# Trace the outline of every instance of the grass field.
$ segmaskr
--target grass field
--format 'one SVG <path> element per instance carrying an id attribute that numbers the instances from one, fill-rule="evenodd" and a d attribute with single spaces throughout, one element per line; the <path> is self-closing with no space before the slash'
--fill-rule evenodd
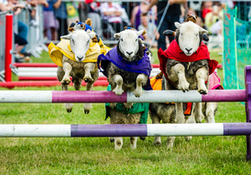
<path id="1" fill-rule="evenodd" d="M 251 170 L 250 162 L 246 162 L 246 140 L 245 136 L 198 136 L 193 138 L 190 142 L 186 142 L 183 137 L 177 137 L 173 147 L 170 151 L 166 147 L 166 138 L 162 137 L 162 145 L 157 147 L 153 145 L 154 137 L 147 137 L 145 141 L 138 140 L 137 149 L 131 151 L 130 146 L 129 138 L 124 138 L 124 143 L 123 148 L 119 151 L 114 151 L 114 143 L 110 143 L 108 138 L 0 138 L 0 174 L 138 174 L 232 174 L 250 174 Z M 74 104 L 72 113 L 67 113 L 63 104 L 42 104 L 6 103 L 1 105 L 0 112 L 0 123 L 5 124 L 105 124 L 109 124 L 109 119 L 105 121 L 105 111 L 104 104 L 94 104 L 90 114 L 84 114 L 83 104 Z M 240 103 L 220 103 L 215 117 L 216 123 L 245 122 L 245 107 Z M 31 88 L 14 88 L 14 90 L 60 90 L 61 87 Z M 52 62 L 48 57 L 47 53 L 43 53 L 41 58 L 37 59 L 33 58 L 33 62 Z M 221 61 L 221 56 L 219 56 L 217 50 L 211 53 L 211 58 Z M 105 90 L 105 87 L 95 87 L 94 90 Z M 153 53 L 157 64 L 156 50 Z M 217 71 L 222 79 L 222 70 Z M 17 77 L 13 75 L 13 80 L 17 80 Z M 150 117 L 147 123 L 151 123 Z M 1 87 L 0 90 L 7 90 Z M 74 90 L 71 86 L 69 90 Z"/>

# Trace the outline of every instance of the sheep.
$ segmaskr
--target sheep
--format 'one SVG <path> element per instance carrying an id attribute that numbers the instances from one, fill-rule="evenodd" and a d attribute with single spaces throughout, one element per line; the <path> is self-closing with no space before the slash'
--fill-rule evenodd
<path id="1" fill-rule="evenodd" d="M 86 30 L 75 30 L 67 35 L 61 36 L 61 40 L 56 46 L 52 43 L 48 46 L 50 58 L 58 65 L 57 76 L 58 79 L 61 83 L 62 90 L 68 90 L 68 86 L 71 81 L 70 77 L 71 75 L 75 90 L 80 90 L 82 81 L 83 80 L 87 82 L 86 91 L 93 90 L 93 84 L 98 78 L 98 71 L 96 62 L 98 57 L 100 53 L 100 48 L 98 44 L 93 42 L 91 39 L 95 37 L 95 33 L 90 30 L 84 31 Z M 83 107 L 84 107 L 84 112 L 87 114 L 91 111 L 91 103 L 85 103 Z M 73 104 L 67 102 L 65 105 L 67 112 L 71 112 L 72 110 Z"/>
<path id="2" fill-rule="evenodd" d="M 140 97 L 142 93 L 142 88 L 146 90 L 151 90 L 150 82 L 149 78 L 151 70 L 151 66 L 149 58 L 145 50 L 143 50 L 142 42 L 138 37 L 146 32 L 144 30 L 138 31 L 131 29 L 127 29 L 118 33 L 114 34 L 114 37 L 119 39 L 117 46 L 110 50 L 106 55 L 100 55 L 98 59 L 98 66 L 103 73 L 107 78 L 113 92 L 117 95 L 121 95 L 125 91 L 133 91 L 133 93 L 136 97 Z M 147 119 L 148 113 L 149 104 L 137 103 L 110 103 L 107 107 L 107 113 L 110 118 L 110 124 L 139 124 L 141 121 L 144 113 Z M 115 150 L 121 150 L 123 143 L 122 137 L 116 137 L 114 138 L 110 138 L 110 141 L 115 143 Z M 130 137 L 131 146 L 132 150 L 136 148 L 137 141 L 137 137 Z M 142 109 L 133 113 L 127 112 L 136 109 L 138 105 Z M 146 123 L 146 120 L 143 122 Z"/>
<path id="3" fill-rule="evenodd" d="M 204 29 L 200 27 L 196 24 L 190 21 L 181 24 L 177 22 L 174 23 L 177 28 L 175 36 L 175 40 L 171 42 L 167 50 L 163 51 L 159 48 L 158 55 L 159 59 L 162 73 L 164 74 L 162 84 L 162 90 L 181 90 L 184 92 L 191 90 L 198 90 L 199 93 L 203 94 L 207 94 L 208 90 L 206 86 L 205 81 L 207 81 L 209 74 L 212 73 L 218 62 L 209 59 L 209 53 L 207 48 L 205 44 L 201 40 L 206 37 L 202 34 L 207 34 L 208 32 Z M 193 115 L 193 111 L 194 105 L 188 110 L 188 114 L 184 115 L 183 108 L 186 109 L 186 105 L 190 105 L 193 103 L 175 103 L 175 105 L 162 103 L 154 103 L 150 104 L 150 108 L 149 112 L 152 120 L 152 123 L 157 124 L 162 120 L 163 123 L 189 123 L 189 117 Z M 168 137 L 167 142 L 167 148 L 173 147 L 175 137 Z M 160 137 L 155 137 L 154 144 L 156 145 L 160 145 L 161 141 Z M 173 34 L 173 32 L 165 31 L 164 34 L 165 35 Z M 191 139 L 191 136 L 185 137 L 187 141 Z"/>

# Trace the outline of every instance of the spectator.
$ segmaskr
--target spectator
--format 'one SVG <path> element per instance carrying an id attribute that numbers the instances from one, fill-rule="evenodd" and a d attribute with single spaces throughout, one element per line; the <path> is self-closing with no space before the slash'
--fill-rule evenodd
<path id="1" fill-rule="evenodd" d="M 28 26 L 19 20 L 18 19 L 17 30 L 14 34 L 14 41 L 17 45 L 15 49 L 16 54 L 15 61 L 17 62 L 21 62 L 24 60 L 29 61 L 30 59 L 30 57 L 28 57 L 32 54 L 25 52 L 25 47 L 28 43 L 27 39 L 28 31 Z M 20 14 L 23 8 L 25 8 L 25 4 L 23 4 L 17 3 L 17 0 L 7 0 L 8 2 L 7 7 L 12 9 L 14 13 L 14 15 L 16 15 Z"/>
<path id="2" fill-rule="evenodd" d="M 115 32 L 119 32 L 124 29 L 122 18 L 121 16 L 123 12 L 123 10 L 121 6 L 119 4 L 109 1 L 101 4 L 100 9 L 102 17 L 105 20 L 112 25 Z"/>
<path id="3" fill-rule="evenodd" d="M 67 14 L 67 21 L 68 27 L 71 23 L 75 23 L 75 22 L 80 20 L 78 10 L 79 3 L 78 2 L 74 2 L 73 1 L 69 2 L 65 2 L 66 6 Z"/>
<path id="4" fill-rule="evenodd" d="M 43 17 L 44 31 L 43 29 L 44 37 L 48 36 L 46 37 L 54 41 L 57 40 L 57 30 L 59 26 L 57 19 L 55 17 L 54 13 L 54 9 L 53 5 L 58 1 L 56 0 L 48 0 L 48 2 L 43 8 Z M 47 35 L 47 32 L 50 32 L 50 35 Z"/>
<path id="5" fill-rule="evenodd" d="M 57 1 L 53 6 L 55 9 L 54 14 L 55 12 L 55 16 L 59 23 L 59 28 L 57 32 L 58 34 L 58 40 L 60 40 L 60 36 L 62 36 L 68 34 L 67 16 L 66 6 L 65 2 L 62 2 L 62 0 L 57 0 Z"/>
<path id="6" fill-rule="evenodd" d="M 203 22 L 204 22 L 206 14 L 210 12 L 212 12 L 213 2 L 211 1 L 205 1 L 207 2 L 203 2 L 202 9 L 202 18 Z"/>
<path id="7" fill-rule="evenodd" d="M 201 27 L 204 27 L 204 24 L 202 20 L 199 16 L 197 16 L 196 23 L 197 24 Z M 192 14 L 197 15 L 197 13 L 193 10 L 195 9 L 189 8 L 188 10 L 188 14 Z"/>
<path id="8" fill-rule="evenodd" d="M 146 43 L 154 47 L 157 47 L 157 42 L 156 43 L 155 39 L 158 40 L 159 36 L 159 33 L 157 31 L 157 26 L 153 23 L 149 23 L 148 21 L 148 17 L 146 16 L 141 16 L 141 23 L 138 28 L 138 30 L 145 30 L 147 33 L 144 35 L 143 36 Z"/>
<path id="9" fill-rule="evenodd" d="M 88 12 L 87 17 L 91 19 L 92 21 L 92 28 L 96 33 L 96 34 L 100 36 L 102 35 L 101 18 L 99 12 L 100 3 L 95 1 L 96 0 L 86 0 L 86 2 L 88 5 Z"/>
<path id="10" fill-rule="evenodd" d="M 141 1 L 141 3 L 133 8 L 133 10 L 131 16 L 131 20 L 130 20 L 133 27 L 138 30 L 138 28 L 141 23 L 141 12 L 145 12 L 150 2 L 150 0 L 145 0 L 147 1 Z M 150 19 L 152 19 L 152 14 L 154 14 L 154 19 L 157 20 L 157 7 L 158 6 L 154 5 L 153 8 L 151 8 L 149 12 L 150 14 Z"/>
<path id="11" fill-rule="evenodd" d="M 207 29 L 210 32 L 208 33 L 220 35 L 222 34 L 222 20 L 223 14 L 221 4 L 217 5 L 214 5 L 213 8 L 212 12 L 207 13 L 205 17 L 205 25 Z"/>
<path id="12" fill-rule="evenodd" d="M 170 6 L 169 7 L 167 10 L 166 14 L 164 17 L 164 19 L 159 29 L 159 33 L 161 34 L 158 40 L 158 49 L 161 48 L 163 49 L 161 50 L 166 50 L 166 37 L 162 34 L 166 29 L 175 30 L 176 30 L 176 28 L 174 24 L 175 22 L 179 22 L 180 17 L 181 13 L 180 4 L 186 3 L 187 0 L 170 0 L 166 1 L 152 0 L 145 13 L 142 14 L 144 15 L 150 10 L 152 6 L 157 4 L 157 8 L 158 14 L 157 16 L 158 20 L 158 26 L 167 5 L 168 2 Z M 173 36 L 169 36 L 171 37 L 168 37 L 170 43 L 174 38 Z"/>

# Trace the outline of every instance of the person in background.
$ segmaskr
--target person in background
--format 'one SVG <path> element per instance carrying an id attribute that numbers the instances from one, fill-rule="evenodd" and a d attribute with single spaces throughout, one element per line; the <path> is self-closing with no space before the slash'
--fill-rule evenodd
<path id="1" fill-rule="evenodd" d="M 197 15 L 196 23 L 197 24 L 201 27 L 205 28 L 203 27 L 205 27 L 203 22 L 202 19 L 203 18 L 201 18 L 198 16 Z M 193 10 L 195 9 L 189 8 L 188 10 L 188 14 L 192 14 L 196 15 L 198 14 Z"/>
<path id="2" fill-rule="evenodd" d="M 161 50 L 166 50 L 167 47 L 166 38 L 163 34 L 164 31 L 168 29 L 172 30 L 176 30 L 176 28 L 174 24 L 175 22 L 179 22 L 180 17 L 181 13 L 180 4 L 186 3 L 188 1 L 186 0 L 171 0 L 165 1 L 167 0 L 162 1 L 158 0 L 151 0 L 151 2 L 148 6 L 146 10 L 142 15 L 146 15 L 148 13 L 152 6 L 156 5 L 157 3 L 157 9 L 158 13 L 157 17 L 158 21 L 158 26 L 167 5 L 167 3 L 169 3 L 169 7 L 168 8 L 165 17 L 164 15 L 164 19 L 159 29 L 160 36 L 158 40 L 158 49 L 161 48 L 163 49 Z M 171 36 L 168 37 L 169 41 L 170 42 L 175 38 L 172 36 Z"/>
<path id="3" fill-rule="evenodd" d="M 153 47 L 157 47 L 157 44 L 156 39 L 157 41 L 159 37 L 159 33 L 157 31 L 157 26 L 153 23 L 148 21 L 148 17 L 146 16 L 141 16 L 141 23 L 138 28 L 138 30 L 145 30 L 147 33 L 143 35 L 143 36 L 145 43 L 146 43 L 152 46 Z"/>
<path id="4" fill-rule="evenodd" d="M 122 17 L 121 16 L 123 12 L 123 11 L 122 7 L 118 4 L 111 1 L 109 1 L 101 4 L 100 8 L 101 14 L 103 19 L 106 20 L 112 25 L 115 32 L 119 32 L 123 30 L 124 26 L 123 25 Z"/>
<path id="5" fill-rule="evenodd" d="M 26 52 L 25 51 L 25 47 L 28 43 L 27 39 L 28 31 L 28 26 L 19 20 L 18 19 L 17 29 L 18 30 L 14 32 L 14 41 L 17 46 L 15 48 L 15 53 L 16 51 L 15 57 L 15 61 L 18 62 L 26 61 L 30 61 L 30 58 L 31 54 Z M 17 0 L 7 0 L 8 4 L 6 5 L 7 7 L 12 9 L 15 16 L 21 13 L 22 9 L 27 5 L 18 3 Z"/>
<path id="6" fill-rule="evenodd" d="M 54 13 L 56 18 L 57 19 L 59 23 L 59 27 L 57 32 L 58 34 L 58 40 L 60 40 L 60 36 L 62 36 L 68 34 L 67 16 L 66 6 L 65 2 L 62 2 L 62 0 L 57 0 L 57 1 L 53 6 L 55 9 Z"/>
<path id="7" fill-rule="evenodd" d="M 220 36 L 221 38 L 222 32 L 222 21 L 223 13 L 221 4 L 220 3 L 218 4 L 213 6 L 213 10 L 210 12 L 206 14 L 205 19 L 205 25 L 210 34 L 216 34 Z"/>
<path id="8" fill-rule="evenodd" d="M 133 27 L 138 30 L 138 28 L 141 23 L 141 13 L 142 11 L 145 12 L 150 2 L 150 0 L 145 0 L 147 1 L 141 1 L 140 4 L 134 7 L 131 15 L 131 20 L 130 20 Z M 155 4 L 149 11 L 150 15 L 150 19 L 152 19 L 152 14 L 154 14 L 154 18 L 157 22 L 157 7 Z"/>
<path id="9" fill-rule="evenodd" d="M 202 17 L 203 23 L 205 21 L 205 17 L 207 13 L 212 12 L 213 2 L 211 1 L 205 1 L 207 2 L 203 2 L 202 5 Z"/>
<path id="10" fill-rule="evenodd" d="M 44 27 L 43 34 L 44 32 L 44 37 L 46 37 L 54 41 L 57 40 L 57 30 L 59 25 L 57 19 L 55 17 L 54 13 L 54 9 L 53 5 L 58 1 L 56 0 L 48 0 L 48 4 L 47 2 L 45 6 L 43 6 L 43 21 Z M 50 35 L 47 35 L 47 32 L 50 32 Z"/>
<path id="11" fill-rule="evenodd" d="M 87 17 L 91 19 L 92 21 L 92 28 L 96 33 L 97 35 L 101 36 L 102 34 L 101 18 L 99 13 L 100 3 L 95 0 L 88 0 L 84 1 L 86 2 L 88 6 L 88 10 Z"/>

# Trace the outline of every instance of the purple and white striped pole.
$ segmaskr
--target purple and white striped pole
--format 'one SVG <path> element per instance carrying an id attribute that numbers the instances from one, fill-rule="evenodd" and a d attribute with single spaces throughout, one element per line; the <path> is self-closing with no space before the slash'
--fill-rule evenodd
<path id="1" fill-rule="evenodd" d="M 246 90 L 215 90 L 209 91 L 207 95 L 202 95 L 194 90 L 184 93 L 178 90 L 162 91 L 144 91 L 140 97 L 136 97 L 132 92 L 125 92 L 120 96 L 115 95 L 115 93 L 108 91 L 19 91 L 5 90 L 0 92 L 0 103 L 107 103 L 120 103 L 131 102 L 135 103 L 146 102 L 156 103 L 169 102 L 237 102 L 246 101 Z"/>
<path id="2" fill-rule="evenodd" d="M 51 124 L 42 124 L 38 125 L 34 124 L 0 124 L 0 137 L 116 137 L 120 136 L 124 137 L 137 136 L 218 136 L 241 135 L 247 135 L 251 134 L 251 123 L 211 123 L 213 124 L 206 123 L 201 124 L 149 124 L 121 125 L 117 124 L 111 125 L 73 125 L 57 124 L 59 125 Z"/>

